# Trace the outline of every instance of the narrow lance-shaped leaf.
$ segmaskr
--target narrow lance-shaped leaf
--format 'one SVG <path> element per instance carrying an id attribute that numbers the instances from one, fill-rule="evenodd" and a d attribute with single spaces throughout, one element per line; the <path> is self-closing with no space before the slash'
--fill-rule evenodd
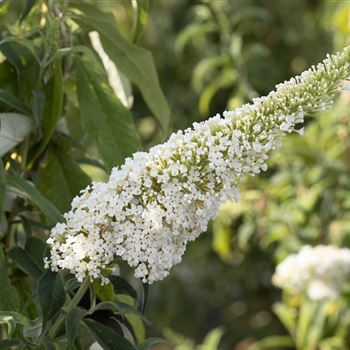
<path id="1" fill-rule="evenodd" d="M 2 89 L 0 89 L 0 100 L 4 103 L 16 110 L 24 114 L 31 114 L 30 108 L 25 105 L 22 101 L 15 96 L 9 92 Z"/>
<path id="2" fill-rule="evenodd" d="M 136 9 L 135 10 L 135 16 L 133 26 L 133 42 L 136 43 L 139 39 L 141 36 L 148 19 L 148 14 L 149 0 L 136 0 L 135 5 Z"/>
<path id="3" fill-rule="evenodd" d="M 45 98 L 45 94 L 43 91 L 39 90 L 35 90 L 34 89 L 33 94 L 32 112 L 36 126 L 39 127 L 41 126 L 42 119 L 44 107 Z"/>
<path id="4" fill-rule="evenodd" d="M 30 276 L 31 276 L 36 280 L 38 280 L 41 276 L 43 271 L 40 266 L 30 254 L 29 252 L 19 247 L 14 247 L 8 254 L 8 255 L 17 265 L 19 267 L 26 273 Z"/>
<path id="5" fill-rule="evenodd" d="M 45 97 L 45 101 L 42 114 L 42 126 L 43 136 L 41 141 L 35 150 L 32 157 L 32 161 L 36 159 L 42 151 L 43 151 L 50 140 L 52 134 L 60 117 L 62 112 L 63 100 L 63 87 L 61 62 L 62 61 L 58 60 L 53 63 L 53 76 L 49 82 L 44 89 Z M 39 114 L 35 117 L 38 118 Z"/>
<path id="6" fill-rule="evenodd" d="M 57 314 L 61 309 L 64 304 L 65 300 L 65 292 L 63 284 L 61 278 L 59 274 L 48 270 L 43 274 L 38 283 L 37 293 L 40 307 L 43 319 L 43 324 L 44 324 Z"/>
<path id="7" fill-rule="evenodd" d="M 141 148 L 140 142 L 130 111 L 125 108 L 117 98 L 103 78 L 96 72 L 78 58 L 75 63 L 76 68 L 77 90 L 82 124 L 90 139 L 95 142 L 101 156 L 109 170 L 114 166 L 122 163 L 125 158 Z"/>
<path id="8" fill-rule="evenodd" d="M 87 311 L 79 307 L 76 307 L 69 311 L 67 315 L 65 323 L 66 327 L 67 347 L 68 350 L 72 347 L 77 335 L 78 327 L 86 312 Z"/>
<path id="9" fill-rule="evenodd" d="M 5 170 L 1 159 L 0 161 L 0 221 L 1 221 L 3 213 L 4 204 L 6 187 L 5 172 Z"/>
<path id="10" fill-rule="evenodd" d="M 18 176 L 12 175 L 7 175 L 6 178 L 7 185 L 12 186 L 27 194 L 33 203 L 39 207 L 43 213 L 49 220 L 52 225 L 58 222 L 62 221 L 62 217 L 60 213 L 56 207 L 48 200 L 43 196 L 40 193 L 35 187 L 35 186 Z"/>
<path id="11" fill-rule="evenodd" d="M 74 159 L 69 155 L 69 147 L 61 139 L 59 142 L 51 143 L 49 147 L 47 161 L 40 174 L 40 182 L 39 189 L 46 197 L 56 205 L 61 212 L 65 212 L 69 210 L 72 199 L 84 188 L 90 183 L 90 179 L 82 170 Z"/>
<path id="12" fill-rule="evenodd" d="M 2 248 L 0 246 L 0 287 L 1 285 L 0 292 L 0 310 L 18 310 L 19 306 L 19 297 L 16 289 L 11 283 L 11 281 L 6 271 L 5 258 Z"/>
<path id="13" fill-rule="evenodd" d="M 92 5 L 76 1 L 72 1 L 71 5 L 83 12 L 85 16 L 74 16 L 73 18 L 77 23 L 91 31 L 98 31 L 100 35 L 102 44 L 107 54 L 116 65 L 139 89 L 145 101 L 157 119 L 162 129 L 165 137 L 169 131 L 170 123 L 170 110 L 160 86 L 158 76 L 152 56 L 150 52 L 129 42 L 117 31 L 114 17 L 109 13 L 102 12 Z"/>

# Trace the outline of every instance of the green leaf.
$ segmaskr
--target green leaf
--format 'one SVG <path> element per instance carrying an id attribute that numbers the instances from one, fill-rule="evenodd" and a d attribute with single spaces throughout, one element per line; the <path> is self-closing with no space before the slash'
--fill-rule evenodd
<path id="1" fill-rule="evenodd" d="M 97 63 L 98 61 L 96 54 L 89 47 L 81 45 L 77 45 L 72 47 L 66 48 L 61 48 L 57 50 L 51 58 L 50 57 L 49 63 L 60 60 L 64 57 L 75 53 L 82 53 L 91 58 L 94 63 Z"/>
<path id="2" fill-rule="evenodd" d="M 39 280 L 37 289 L 37 293 L 42 316 L 44 325 L 52 318 L 58 313 L 63 306 L 65 302 L 65 292 L 63 284 L 61 278 L 59 274 L 48 270 L 42 276 Z"/>
<path id="3" fill-rule="evenodd" d="M 0 323 L 3 323 L 10 319 L 17 324 L 25 325 L 30 323 L 30 320 L 24 315 L 18 312 L 6 311 L 0 311 Z"/>
<path id="4" fill-rule="evenodd" d="M 9 311 L 0 311 L 0 324 L 4 324 L 4 322 L 7 326 L 7 332 L 8 338 L 11 338 L 15 330 L 17 324 L 19 324 L 24 325 L 30 323 L 29 319 L 25 316 L 17 312 Z"/>
<path id="5" fill-rule="evenodd" d="M 135 16 L 133 24 L 133 42 L 136 43 L 139 39 L 147 22 L 148 18 L 148 14 L 149 0 L 136 0 L 135 4 L 136 6 Z"/>
<path id="6" fill-rule="evenodd" d="M 175 52 L 179 55 L 183 54 L 184 49 L 187 44 L 191 40 L 197 39 L 199 37 L 203 37 L 207 34 L 219 31 L 219 26 L 215 23 L 195 23 L 188 25 L 185 29 L 181 31 L 179 35 L 177 36 L 175 44 Z"/>
<path id="7" fill-rule="evenodd" d="M 123 333 L 125 339 L 127 339 L 134 347 L 135 345 L 135 341 L 133 336 L 129 328 L 122 322 L 115 317 L 112 317 L 110 318 L 117 322 L 121 329 Z"/>
<path id="8" fill-rule="evenodd" d="M 0 133 L 0 157 L 1 157 L 10 150 L 21 142 L 22 142 L 25 136 L 29 134 L 33 127 L 33 122 L 31 118 L 25 115 L 14 113 L 0 113 L 0 126 L 1 124 Z"/>
<path id="9" fill-rule="evenodd" d="M 43 272 L 44 270 L 44 258 L 49 249 L 49 248 L 45 241 L 37 237 L 29 237 L 26 242 L 25 247 L 25 249 L 27 252 Z"/>
<path id="10" fill-rule="evenodd" d="M 122 314 L 128 313 L 135 314 L 141 317 L 143 317 L 142 316 L 138 310 L 131 306 L 127 304 L 122 302 L 110 301 L 104 301 L 98 304 L 90 310 L 89 309 L 89 314 L 93 314 L 95 312 L 101 310 L 108 310 Z"/>
<path id="11" fill-rule="evenodd" d="M 36 126 L 39 127 L 41 126 L 42 119 L 44 107 L 45 98 L 45 94 L 43 91 L 39 90 L 35 90 L 34 89 L 33 94 L 32 112 Z"/>
<path id="12" fill-rule="evenodd" d="M 45 101 L 44 105 L 43 114 L 42 125 L 43 135 L 42 139 L 40 143 L 37 147 L 34 154 L 32 161 L 36 159 L 45 148 L 49 141 L 58 121 L 61 116 L 63 104 L 63 79 L 62 74 L 61 61 L 55 61 L 53 64 L 53 76 L 49 82 L 44 88 L 45 96 Z"/>
<path id="13" fill-rule="evenodd" d="M 90 319 L 85 319 L 84 322 L 89 329 L 91 333 L 94 338 L 101 346 L 105 350 L 113 350 L 117 349 L 124 350 L 135 350 L 131 343 L 121 336 L 114 332 L 112 328 L 108 327 Z"/>
<path id="14" fill-rule="evenodd" d="M 164 340 L 160 338 L 151 337 L 153 338 L 149 338 L 143 342 L 143 343 L 139 345 L 138 350 L 150 350 L 152 346 L 161 342 L 164 342 Z"/>
<path id="15" fill-rule="evenodd" d="M 25 7 L 22 14 L 20 21 L 21 22 L 25 19 L 30 12 L 31 10 L 34 6 L 36 4 L 37 0 L 26 0 L 25 5 Z"/>
<path id="16" fill-rule="evenodd" d="M 201 115 L 205 116 L 209 114 L 210 110 L 210 104 L 212 100 L 218 91 L 222 89 L 226 89 L 232 86 L 236 81 L 238 76 L 238 72 L 223 72 L 213 79 L 203 92 L 200 98 L 198 107 Z"/>
<path id="17" fill-rule="evenodd" d="M 247 350 L 256 350 L 275 349 L 288 348 L 292 347 L 293 349 L 294 344 L 291 338 L 287 336 L 269 336 L 257 342 L 250 346 Z"/>
<path id="18" fill-rule="evenodd" d="M 29 324 L 24 325 L 23 330 L 23 336 L 26 338 L 37 338 L 41 335 L 42 331 L 42 325 L 43 327 L 42 321 L 42 317 L 39 317 L 34 320 L 31 320 Z"/>
<path id="19" fill-rule="evenodd" d="M 84 188 L 91 182 L 90 178 L 83 171 L 75 160 L 71 158 L 69 153 L 70 147 L 61 140 L 57 143 L 51 143 L 49 149 L 46 166 L 41 169 L 40 190 L 48 199 L 54 203 L 61 212 L 67 212 L 70 208 L 72 199 Z"/>
<path id="20" fill-rule="evenodd" d="M 2 160 L 0 160 L 0 220 L 1 222 L 1 217 L 3 213 L 4 208 L 4 204 L 6 188 L 5 171 L 4 167 L 3 166 Z"/>
<path id="21" fill-rule="evenodd" d="M 74 307 L 76 308 L 71 309 L 67 315 L 65 323 L 66 327 L 67 347 L 67 349 L 70 349 L 73 345 L 76 338 L 79 325 L 84 316 L 86 312 L 87 311 L 79 307 Z"/>
<path id="22" fill-rule="evenodd" d="M 129 110 L 126 109 L 117 98 L 110 88 L 100 76 L 84 63 L 77 58 L 76 63 L 77 94 L 79 102 L 81 121 L 86 132 L 89 136 L 96 144 L 101 156 L 109 170 L 114 166 L 123 163 L 124 159 L 129 156 L 140 148 L 140 141 Z"/>
<path id="23" fill-rule="evenodd" d="M 20 305 L 19 297 L 16 288 L 12 285 L 9 277 L 6 270 L 5 257 L 2 249 L 0 246 L 0 287 L 1 285 L 0 292 L 0 310 L 18 310 Z"/>
<path id="24" fill-rule="evenodd" d="M 157 119 L 165 136 L 168 134 L 170 126 L 170 110 L 160 86 L 158 76 L 152 56 L 150 52 L 132 44 L 122 37 L 117 30 L 115 20 L 112 14 L 99 11 L 96 7 L 83 2 L 73 1 L 71 5 L 83 12 L 85 16 L 74 16 L 73 18 L 77 23 L 91 31 L 95 30 L 99 32 L 103 48 L 119 70 L 123 72 L 139 89 L 146 103 Z"/>
<path id="25" fill-rule="evenodd" d="M 0 89 L 0 100 L 4 103 L 20 112 L 24 114 L 31 114 L 31 112 L 30 108 L 25 105 L 22 101 L 15 96 L 9 92 L 2 89 Z"/>
<path id="26" fill-rule="evenodd" d="M 33 41 L 15 36 L 8 36 L 6 37 L 0 41 L 0 46 L 2 46 L 7 43 L 14 43 L 23 47 L 30 52 L 38 64 L 40 65 L 40 60 L 37 54 L 36 49 L 33 43 Z"/>
<path id="27" fill-rule="evenodd" d="M 14 187 L 27 194 L 33 203 L 39 207 L 43 213 L 49 220 L 49 222 L 53 225 L 58 222 L 62 222 L 62 217 L 58 209 L 48 200 L 43 196 L 40 193 L 32 184 L 17 176 L 13 175 L 6 175 L 6 181 L 7 185 Z"/>
<path id="28" fill-rule="evenodd" d="M 280 302 L 278 302 L 273 305 L 273 309 L 274 313 L 278 316 L 280 320 L 286 328 L 290 334 L 294 337 L 295 336 L 296 328 L 296 319 L 297 315 L 296 310 Z"/>
<path id="29" fill-rule="evenodd" d="M 142 314 L 144 314 L 147 303 L 148 298 L 149 286 L 147 283 L 142 283 L 143 287 L 143 295 L 142 310 Z"/>
<path id="30" fill-rule="evenodd" d="M 32 258 L 28 252 L 23 249 L 19 247 L 14 247 L 8 254 L 9 257 L 25 272 L 36 280 L 38 280 L 41 276 L 43 271 L 33 258 Z"/>
<path id="31" fill-rule="evenodd" d="M 0 343 L 0 350 L 11 349 L 13 349 L 14 346 L 19 345 L 19 341 L 17 340 L 12 340 L 6 339 L 8 340 L 1 340 Z"/>
<path id="32" fill-rule="evenodd" d="M 137 299 L 137 293 L 134 288 L 130 285 L 130 283 L 123 278 L 119 276 L 113 276 L 113 275 L 108 277 L 113 286 L 116 293 L 121 294 L 125 294 L 129 295 L 135 299 Z"/>

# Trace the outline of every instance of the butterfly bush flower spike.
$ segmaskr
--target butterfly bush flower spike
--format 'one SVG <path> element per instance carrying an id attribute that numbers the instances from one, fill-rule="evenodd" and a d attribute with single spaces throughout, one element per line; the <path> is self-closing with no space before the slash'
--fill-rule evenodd
<path id="1" fill-rule="evenodd" d="M 188 243 L 207 230 L 208 221 L 216 217 L 220 205 L 229 199 L 238 200 L 239 196 L 238 186 L 244 174 L 253 176 L 267 170 L 267 160 L 271 152 L 281 146 L 281 138 L 292 132 L 302 133 L 304 116 L 325 109 L 331 105 L 336 94 L 341 90 L 344 79 L 349 77 L 349 64 L 350 52 L 348 48 L 326 59 L 322 63 L 279 85 L 268 96 L 259 98 L 233 111 L 227 111 L 204 122 L 194 124 L 192 128 L 172 134 L 168 141 L 145 152 L 136 153 L 120 167 L 114 168 L 107 183 L 94 182 L 73 200 L 71 210 L 64 215 L 66 223 L 57 224 L 52 230 L 48 242 L 51 247 L 51 255 L 45 266 L 54 270 L 67 269 L 81 281 L 87 275 L 93 279 L 102 277 L 102 270 L 118 257 L 124 260 L 135 269 L 135 276 L 148 283 L 163 279 L 168 274 L 172 266 L 180 262 Z"/>
<path id="2" fill-rule="evenodd" d="M 336 299 L 341 293 L 342 288 L 349 279 L 350 275 L 350 249 L 346 248 L 340 248 L 333 246 L 320 245 L 315 247 L 308 246 L 304 246 L 298 254 L 294 254 L 289 256 L 277 266 L 276 271 L 273 277 L 273 283 L 280 288 L 285 289 L 294 294 L 301 294 L 305 292 L 311 300 L 332 299 Z"/>

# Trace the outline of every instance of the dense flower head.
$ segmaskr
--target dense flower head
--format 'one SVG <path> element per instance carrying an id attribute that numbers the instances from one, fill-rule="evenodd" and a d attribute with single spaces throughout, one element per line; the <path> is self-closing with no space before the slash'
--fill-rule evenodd
<path id="1" fill-rule="evenodd" d="M 276 271 L 273 277 L 273 283 L 278 287 L 285 289 L 294 294 L 300 294 L 305 293 L 313 300 L 318 300 L 326 298 L 330 299 L 334 299 L 339 296 L 344 285 L 348 280 L 350 276 L 350 249 L 346 248 L 340 248 L 330 245 L 321 245 L 314 247 L 308 246 L 304 246 L 298 254 L 293 254 L 289 256 L 277 266 Z"/>
<path id="2" fill-rule="evenodd" d="M 165 278 L 172 266 L 180 262 L 187 244 L 207 229 L 208 222 L 217 215 L 219 206 L 228 199 L 239 200 L 238 187 L 243 175 L 255 175 L 267 169 L 267 160 L 271 151 L 281 147 L 281 140 L 285 135 L 294 131 L 302 134 L 303 128 L 297 126 L 303 123 L 305 115 L 327 108 L 332 102 L 344 79 L 349 76 L 350 49 L 344 49 L 341 53 L 327 58 L 323 63 L 304 72 L 299 76 L 276 86 L 276 90 L 233 111 L 227 111 L 204 122 L 194 123 L 192 128 L 172 134 L 168 141 L 145 152 L 137 152 L 120 167 L 114 168 L 107 183 L 94 182 L 72 201 L 72 210 L 64 215 L 66 222 L 57 224 L 52 230 L 48 242 L 51 247 L 51 257 L 46 260 L 46 266 L 53 270 L 68 269 L 81 281 L 87 274 L 92 278 L 101 277 L 102 270 L 118 256 L 135 269 L 135 276 L 149 283 Z"/>

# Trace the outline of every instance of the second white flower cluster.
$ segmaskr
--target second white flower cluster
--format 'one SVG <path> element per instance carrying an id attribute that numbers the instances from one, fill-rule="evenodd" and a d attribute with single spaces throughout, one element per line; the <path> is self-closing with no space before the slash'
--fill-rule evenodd
<path id="1" fill-rule="evenodd" d="M 320 245 L 315 247 L 305 246 L 301 249 L 299 253 L 290 255 L 276 267 L 276 271 L 273 277 L 273 284 L 294 294 L 299 294 L 306 293 L 310 299 L 314 300 L 329 299 L 335 299 L 339 297 L 346 283 L 350 281 L 350 249 L 346 248 L 340 248 L 330 245 Z"/>

